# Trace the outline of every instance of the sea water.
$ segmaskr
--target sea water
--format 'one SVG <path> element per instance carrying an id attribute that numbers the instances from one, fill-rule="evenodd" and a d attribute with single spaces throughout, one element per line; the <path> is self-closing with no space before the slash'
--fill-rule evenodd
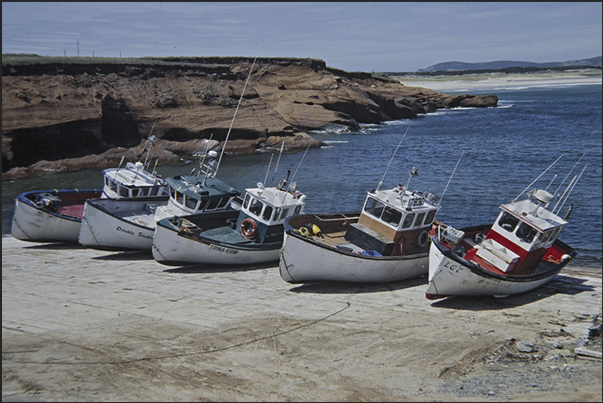
<path id="1" fill-rule="evenodd" d="M 323 148 L 279 154 L 278 150 L 241 156 L 225 155 L 219 165 L 217 177 L 241 191 L 260 182 L 272 187 L 289 175 L 289 184 L 296 183 L 298 190 L 307 195 L 307 213 L 360 211 L 367 192 L 381 185 L 384 189 L 407 183 L 410 169 L 416 168 L 418 175 L 410 179 L 409 188 L 432 193 L 439 197 L 442 207 L 436 218 L 456 228 L 494 222 L 500 205 L 526 196 L 526 190 L 537 188 L 560 194 L 575 176 L 580 177 L 560 211 L 562 217 L 573 204 L 568 226 L 562 230 L 559 238 L 577 250 L 578 254 L 574 264 L 601 271 L 602 262 L 602 85 L 581 85 L 481 91 L 471 91 L 472 94 L 496 94 L 500 100 L 497 108 L 459 108 L 440 111 L 417 118 L 362 125 L 359 131 L 350 131 L 337 127 L 309 134 L 327 144 Z M 33 178 L 4 181 L 2 191 L 3 217 L 2 236 L 10 236 L 10 222 L 14 209 L 14 197 L 26 190 L 103 187 L 101 170 L 86 169 L 78 172 L 48 174 Z M 158 166 L 157 171 L 164 177 L 188 173 L 198 165 L 198 161 L 182 161 L 174 164 Z M 532 184 L 546 170 L 544 174 Z"/>

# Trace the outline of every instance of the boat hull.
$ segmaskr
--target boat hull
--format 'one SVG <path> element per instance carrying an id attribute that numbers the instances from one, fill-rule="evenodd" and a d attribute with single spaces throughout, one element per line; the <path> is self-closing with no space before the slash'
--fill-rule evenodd
<path id="1" fill-rule="evenodd" d="M 292 226 L 289 221 L 285 225 L 285 233 L 284 242 L 279 261 L 279 271 L 283 280 L 290 283 L 316 282 L 323 281 L 364 283 L 379 283 L 401 281 L 415 278 L 428 274 L 428 259 L 430 255 L 426 252 L 403 256 L 378 256 L 360 253 L 331 246 L 296 233 L 293 227 L 304 221 L 310 221 L 310 215 L 296 217 L 298 222 Z M 352 213 L 339 214 L 324 214 L 323 218 L 330 217 L 332 222 L 342 222 L 354 222 L 358 220 L 358 214 Z M 342 219 L 332 218 L 340 215 Z"/>
<path id="2" fill-rule="evenodd" d="M 14 215 L 12 220 L 11 235 L 15 238 L 22 240 L 36 242 L 77 242 L 81 224 L 81 213 L 86 199 L 101 197 L 102 189 L 73 190 L 55 190 L 33 191 L 23 193 L 16 198 Z M 57 211 L 51 211 L 37 205 L 34 201 L 35 195 L 48 194 L 61 199 L 61 208 Z"/>
<path id="3" fill-rule="evenodd" d="M 78 239 L 80 244 L 89 248 L 112 250 L 151 250 L 156 225 L 154 209 L 159 206 L 166 206 L 170 196 L 111 199 L 106 198 L 90 200 L 86 202 L 81 226 Z"/>
<path id="4" fill-rule="evenodd" d="M 477 265 L 466 261 L 449 249 L 442 246 L 439 241 L 437 236 L 434 236 L 430 248 L 428 284 L 425 295 L 429 299 L 437 299 L 452 296 L 483 296 L 506 297 L 510 295 L 528 292 L 549 282 L 569 263 L 576 254 L 571 248 L 560 241 L 556 241 L 556 245 L 568 252 L 568 258 L 562 260 L 558 263 L 550 266 L 547 270 L 527 275 L 504 275 L 493 273 Z"/>
<path id="5" fill-rule="evenodd" d="M 206 238 L 190 236 L 185 232 L 159 224 L 156 229 L 152 249 L 154 259 L 158 262 L 167 265 L 177 266 L 199 264 L 246 265 L 278 261 L 279 253 L 282 243 L 260 244 L 250 244 L 240 245 L 215 241 Z"/>

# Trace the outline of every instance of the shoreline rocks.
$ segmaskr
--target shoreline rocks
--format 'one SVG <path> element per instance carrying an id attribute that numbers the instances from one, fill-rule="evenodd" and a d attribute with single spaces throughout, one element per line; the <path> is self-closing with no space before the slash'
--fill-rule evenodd
<path id="1" fill-rule="evenodd" d="M 450 95 L 419 87 L 408 87 L 396 81 L 363 73 L 351 73 L 327 67 L 323 61 L 310 59 L 260 58 L 256 62 L 238 110 L 237 105 L 252 63 L 249 58 L 179 58 L 177 63 L 105 64 L 75 64 L 3 65 L 2 88 L 3 106 L 2 133 L 3 179 L 32 175 L 45 170 L 65 171 L 95 166 L 100 168 L 115 165 L 123 155 L 135 157 L 140 154 L 150 132 L 159 139 L 153 151 L 161 163 L 188 157 L 204 148 L 206 139 L 216 140 L 215 150 L 220 151 L 229 132 L 225 153 L 250 153 L 285 142 L 285 150 L 292 151 L 320 147 L 324 145 L 306 132 L 336 126 L 356 131 L 361 123 L 380 123 L 387 120 L 412 118 L 441 109 L 463 106 L 492 107 L 498 104 L 496 95 Z"/>

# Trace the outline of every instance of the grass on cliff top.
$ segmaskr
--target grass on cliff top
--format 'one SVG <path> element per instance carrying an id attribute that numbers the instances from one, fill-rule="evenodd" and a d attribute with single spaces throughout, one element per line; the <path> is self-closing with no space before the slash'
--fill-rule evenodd
<path id="1" fill-rule="evenodd" d="M 17 54 L 7 53 L 2 55 L 2 65 L 14 65 L 12 66 L 27 65 L 64 64 L 115 64 L 160 65 L 190 66 L 209 65 L 224 65 L 232 63 L 249 62 L 253 62 L 253 57 L 236 56 L 228 57 L 215 56 L 207 57 L 142 57 L 138 58 L 104 57 L 74 57 L 52 56 L 42 56 L 35 54 Z M 257 57 L 258 61 L 266 61 L 271 62 L 286 61 L 290 62 L 299 61 L 319 61 L 319 59 L 280 57 Z"/>

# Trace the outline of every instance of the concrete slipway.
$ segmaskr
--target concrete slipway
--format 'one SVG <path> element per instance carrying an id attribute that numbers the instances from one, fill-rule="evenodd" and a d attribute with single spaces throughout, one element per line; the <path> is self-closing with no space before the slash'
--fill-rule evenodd
<path id="1" fill-rule="evenodd" d="M 425 298 L 426 279 L 380 285 L 334 284 L 291 285 L 280 279 L 277 264 L 249 267 L 168 267 L 155 262 L 149 253 L 100 251 L 66 244 L 36 244 L 2 237 L 2 311 L 3 401 L 340 401 L 503 400 L 601 400 L 601 360 L 580 356 L 576 347 L 601 312 L 601 273 L 569 267 L 550 284 L 529 293 L 504 299 L 485 298 L 430 301 Z M 522 353 L 514 348 L 518 340 L 535 344 L 534 352 Z"/>

